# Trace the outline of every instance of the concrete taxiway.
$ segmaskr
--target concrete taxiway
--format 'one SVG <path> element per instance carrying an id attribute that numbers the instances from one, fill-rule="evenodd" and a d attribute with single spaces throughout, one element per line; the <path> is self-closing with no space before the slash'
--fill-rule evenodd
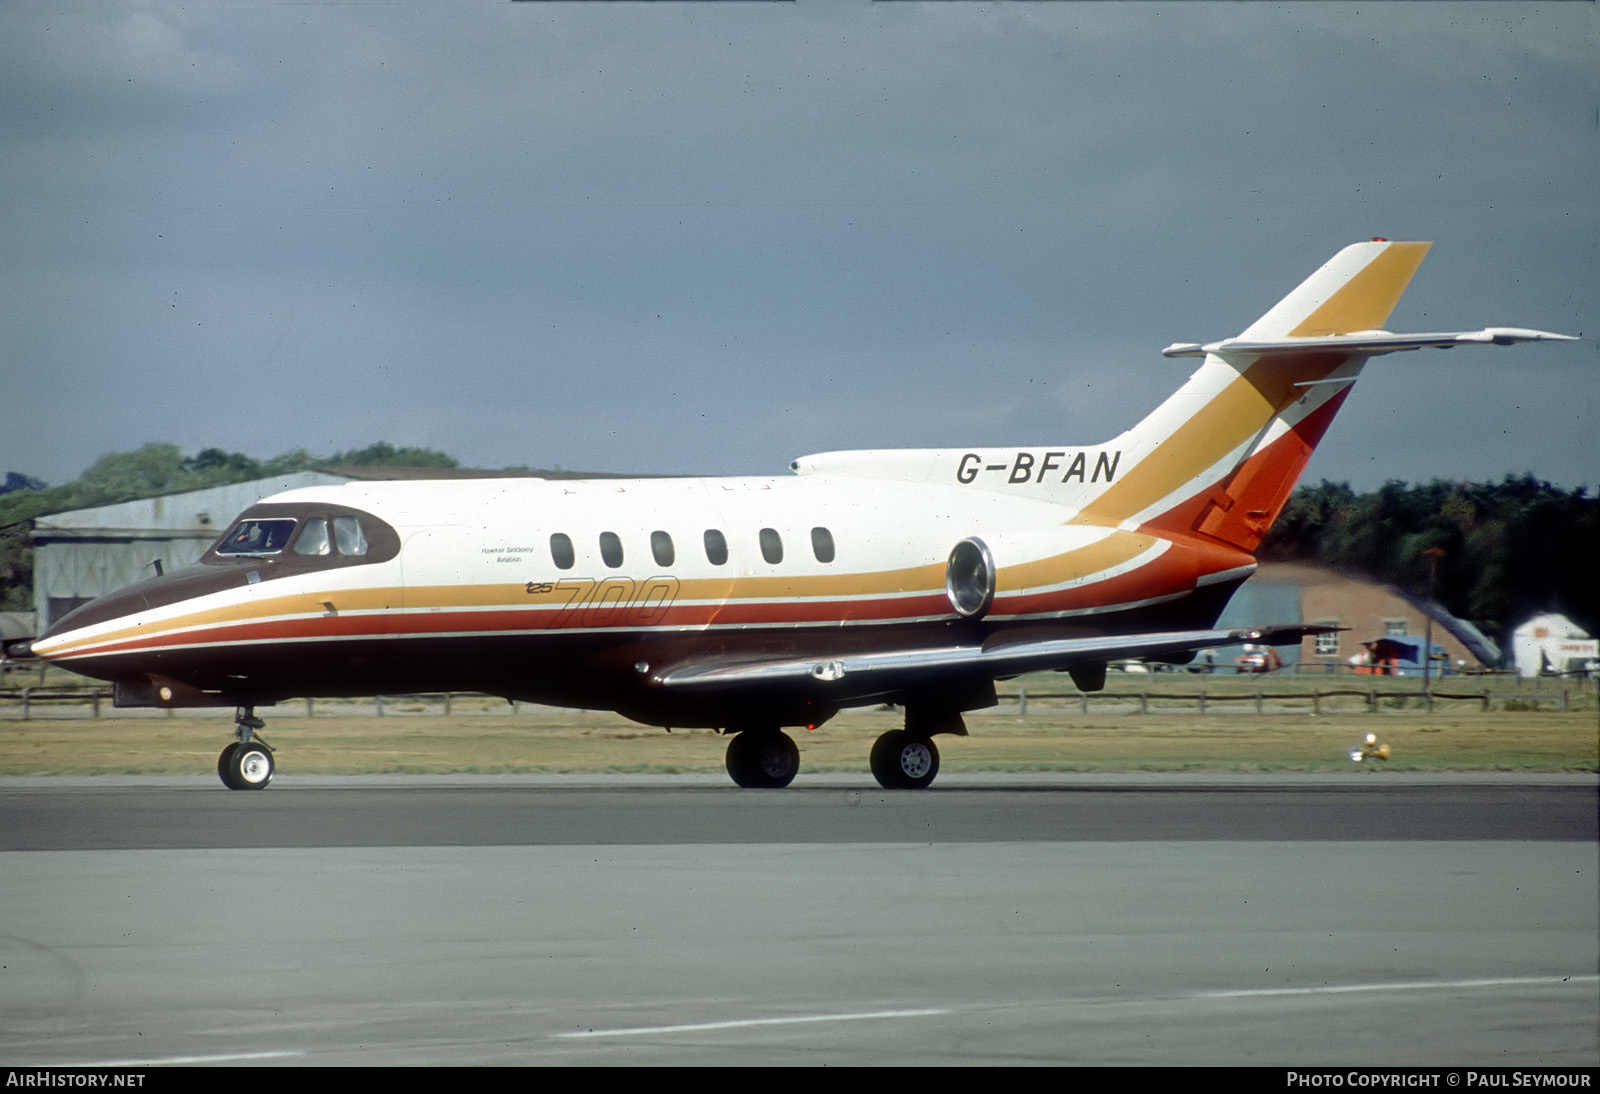
<path id="1" fill-rule="evenodd" d="M 1600 826 L 1594 777 L 1384 777 L 947 777 L 933 791 L 885 793 L 867 779 L 816 775 L 783 792 L 742 791 L 698 777 L 286 778 L 265 793 L 230 793 L 200 779 L 0 779 L 0 1062 L 13 1065 L 572 1063 L 683 1064 L 1245 1063 L 1295 1065 L 1593 1065 L 1600 1061 Z"/>

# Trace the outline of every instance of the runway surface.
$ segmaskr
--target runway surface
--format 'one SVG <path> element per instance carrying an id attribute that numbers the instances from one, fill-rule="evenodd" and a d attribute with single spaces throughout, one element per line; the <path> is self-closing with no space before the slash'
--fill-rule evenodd
<path id="1" fill-rule="evenodd" d="M 1600 1058 L 1600 842 L 1594 777 L 948 777 L 931 791 L 885 793 L 867 779 L 819 775 L 781 792 L 742 791 L 702 777 L 287 778 L 264 793 L 229 793 L 199 778 L 0 779 L 0 1063 L 11 1065 L 610 1063 L 631 1064 L 831 1064 L 1226 1063 L 1297 1065 L 1595 1065 Z"/>

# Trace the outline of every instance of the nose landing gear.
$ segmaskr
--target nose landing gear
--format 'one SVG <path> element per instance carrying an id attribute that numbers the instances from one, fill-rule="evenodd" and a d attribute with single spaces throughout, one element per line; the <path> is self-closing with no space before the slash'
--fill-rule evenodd
<path id="1" fill-rule="evenodd" d="M 218 758 L 218 774 L 225 786 L 232 790 L 260 790 L 270 784 L 275 772 L 275 764 L 271 747 L 254 734 L 264 726 L 264 721 L 254 716 L 253 707 L 238 707 L 236 713 L 236 727 L 237 741 L 224 748 Z"/>

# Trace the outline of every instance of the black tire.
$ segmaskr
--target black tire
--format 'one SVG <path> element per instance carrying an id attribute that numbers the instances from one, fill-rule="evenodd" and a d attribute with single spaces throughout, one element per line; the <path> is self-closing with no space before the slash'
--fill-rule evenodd
<path id="1" fill-rule="evenodd" d="M 218 758 L 217 771 L 220 779 L 227 788 L 231 790 L 244 788 L 236 783 L 232 770 L 233 758 L 239 746 L 236 742 L 228 745 L 222 750 Z"/>
<path id="2" fill-rule="evenodd" d="M 744 788 L 778 789 L 788 786 L 798 773 L 799 751 L 793 740 L 781 731 L 746 730 L 736 734 L 729 743 L 726 755 L 726 767 L 734 782 Z"/>
<path id="3" fill-rule="evenodd" d="M 903 730 L 893 730 L 881 735 L 874 744 L 870 758 L 872 774 L 885 789 L 924 789 L 934 781 L 939 767 L 939 752 L 931 739 L 917 736 Z"/>
<path id="4" fill-rule="evenodd" d="M 247 744 L 235 744 L 224 750 L 227 765 L 222 779 L 232 790 L 258 790 L 266 788 L 271 782 L 275 773 L 275 764 L 270 750 L 258 741 L 252 741 Z"/>

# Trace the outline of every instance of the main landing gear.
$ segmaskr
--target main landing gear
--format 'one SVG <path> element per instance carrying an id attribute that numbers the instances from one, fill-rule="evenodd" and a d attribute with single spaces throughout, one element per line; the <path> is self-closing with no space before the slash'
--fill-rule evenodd
<path id="1" fill-rule="evenodd" d="M 939 734 L 966 736 L 967 732 L 959 707 L 953 704 L 922 702 L 906 706 L 905 728 L 884 733 L 875 742 L 870 755 L 871 770 L 880 785 L 887 789 L 923 789 L 932 784 L 939 770 L 939 752 L 932 739 Z"/>
<path id="2" fill-rule="evenodd" d="M 737 785 L 746 788 L 783 788 L 790 784 L 798 771 L 799 751 L 793 740 L 782 731 L 775 729 L 745 729 L 736 733 L 729 743 L 726 754 L 726 768 Z"/>
<path id="3" fill-rule="evenodd" d="M 236 729 L 237 741 L 223 749 L 218 760 L 218 774 L 225 786 L 232 790 L 260 790 L 269 785 L 276 770 L 271 748 L 255 734 L 264 726 L 264 721 L 254 716 L 253 707 L 239 707 L 236 711 Z"/>
<path id="4" fill-rule="evenodd" d="M 881 735 L 874 744 L 870 756 L 870 764 L 873 775 L 884 789 L 922 789 L 930 785 L 937 774 L 939 766 L 939 753 L 931 738 L 919 736 L 905 730 L 892 730 Z"/>
<path id="5" fill-rule="evenodd" d="M 940 756 L 932 737 L 940 733 L 965 736 L 966 730 L 959 712 L 941 708 L 912 707 L 907 709 L 907 728 L 888 731 L 875 740 L 870 756 L 870 766 L 875 779 L 886 789 L 924 789 L 932 784 L 940 767 Z M 792 738 L 774 726 L 737 730 L 727 746 L 726 767 L 737 786 L 747 788 L 781 788 L 790 785 L 798 771 L 800 753 Z"/>

